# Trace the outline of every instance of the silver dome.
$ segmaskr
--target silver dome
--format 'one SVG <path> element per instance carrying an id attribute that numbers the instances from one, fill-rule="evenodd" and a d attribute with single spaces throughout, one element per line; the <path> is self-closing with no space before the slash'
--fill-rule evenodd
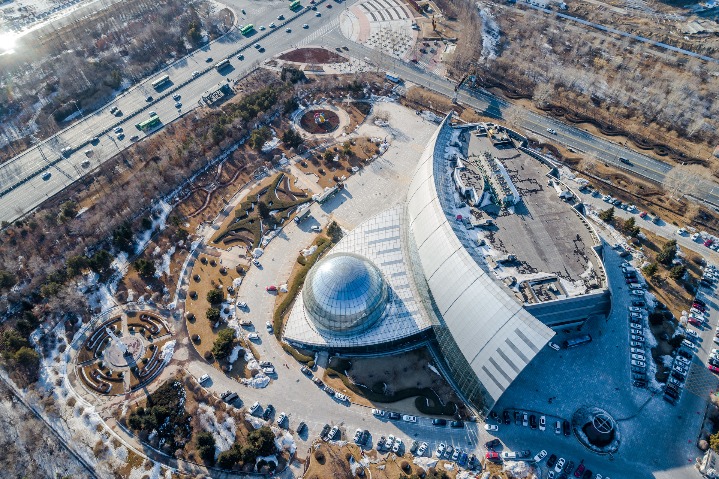
<path id="1" fill-rule="evenodd" d="M 380 319 L 388 302 L 389 290 L 381 272 L 371 261 L 360 255 L 352 253 L 336 253 L 328 256 L 316 264 L 309 272 L 305 281 L 303 295 L 305 310 L 317 327 L 330 333 L 348 335 L 368 330 Z"/>

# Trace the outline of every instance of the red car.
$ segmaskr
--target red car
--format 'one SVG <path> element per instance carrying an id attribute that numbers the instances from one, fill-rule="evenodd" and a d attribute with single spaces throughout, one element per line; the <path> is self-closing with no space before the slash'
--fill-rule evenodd
<path id="1" fill-rule="evenodd" d="M 578 478 L 582 476 L 582 474 L 586 468 L 585 468 L 584 464 L 581 464 L 581 462 L 574 473 L 574 476 Z"/>
<path id="2" fill-rule="evenodd" d="M 714 373 L 719 373 L 719 367 L 714 366 L 712 365 L 708 365 L 709 372 L 710 371 Z"/>
<path id="3" fill-rule="evenodd" d="M 709 239 L 708 239 L 704 242 L 704 245 L 705 247 L 709 247 L 713 244 L 713 240 Z"/>
<path id="4" fill-rule="evenodd" d="M 699 303 L 695 302 L 694 302 L 692 306 L 693 307 L 700 310 L 701 311 L 706 311 L 706 310 L 705 306 Z"/>
<path id="5" fill-rule="evenodd" d="M 699 327 L 703 324 L 697 319 L 693 317 L 689 317 L 691 318 L 688 318 L 688 323 L 694 326 Z"/>
<path id="6" fill-rule="evenodd" d="M 501 462 L 500 457 L 498 452 L 494 451 L 488 451 L 486 454 L 486 459 L 492 462 Z"/>
<path id="7" fill-rule="evenodd" d="M 642 211 L 639 216 L 641 217 L 639 218 L 644 218 L 646 217 L 648 213 L 646 211 Z"/>
<path id="8" fill-rule="evenodd" d="M 266 289 L 267 292 L 275 292 L 277 291 L 277 287 L 274 285 L 269 285 L 271 286 L 267 286 Z"/>

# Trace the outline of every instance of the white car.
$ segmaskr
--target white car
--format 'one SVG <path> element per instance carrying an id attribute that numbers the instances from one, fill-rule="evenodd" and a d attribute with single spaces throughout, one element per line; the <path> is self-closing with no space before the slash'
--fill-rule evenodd
<path id="1" fill-rule="evenodd" d="M 642 309 L 638 307 L 632 306 L 631 306 L 627 309 L 631 312 L 641 313 Z"/>
<path id="2" fill-rule="evenodd" d="M 348 402 L 349 400 L 347 396 L 343 394 L 339 393 L 335 393 L 335 398 L 342 402 Z"/>
<path id="3" fill-rule="evenodd" d="M 307 24 L 303 24 L 303 28 L 306 29 L 310 28 L 309 27 L 309 25 Z"/>
<path id="4" fill-rule="evenodd" d="M 539 427 L 540 431 L 545 431 L 546 429 L 546 417 L 543 415 L 541 415 L 539 421 Z"/>
<path id="5" fill-rule="evenodd" d="M 123 131 L 123 128 L 118 126 L 113 129 L 114 133 L 119 133 Z"/>
<path id="6" fill-rule="evenodd" d="M 253 340 L 259 340 L 259 336 L 256 332 L 252 332 L 248 334 L 248 339 Z"/>
<path id="7" fill-rule="evenodd" d="M 398 453 L 402 446 L 402 441 L 400 438 L 396 438 L 392 447 L 392 451 L 396 453 Z"/>
<path id="8" fill-rule="evenodd" d="M 269 321 L 266 322 L 266 327 L 269 332 L 272 332 L 273 328 L 273 326 L 271 322 Z"/>
<path id="9" fill-rule="evenodd" d="M 538 462 L 537 463 L 543 460 L 547 455 L 547 451 L 545 450 L 541 450 L 538 454 L 534 456 L 534 462 Z"/>
<path id="10" fill-rule="evenodd" d="M 631 358 L 638 361 L 643 361 L 645 360 L 645 356 L 642 354 L 631 354 Z"/>
<path id="11" fill-rule="evenodd" d="M 311 230 L 314 232 L 321 232 L 322 230 L 323 229 L 319 226 L 315 225 L 311 227 Z"/>
<path id="12" fill-rule="evenodd" d="M 632 289 L 630 292 L 630 294 L 637 296 L 644 296 L 644 291 L 640 289 Z"/>
<path id="13" fill-rule="evenodd" d="M 375 408 L 372 409 L 372 414 L 378 417 L 385 417 L 386 412 L 383 410 Z"/>
<path id="14" fill-rule="evenodd" d="M 546 131 L 551 134 L 556 135 L 556 131 L 555 130 L 551 128 L 547 128 Z"/>
<path id="15" fill-rule="evenodd" d="M 561 473 L 565 465 L 565 461 L 566 462 L 564 458 L 559 458 L 556 464 L 554 469 L 556 473 Z"/>
<path id="16" fill-rule="evenodd" d="M 690 329 L 687 329 L 686 332 L 686 336 L 696 339 L 699 338 L 699 334 L 695 331 Z"/>
<path id="17" fill-rule="evenodd" d="M 560 346 L 559 345 L 555 343 L 550 341 L 548 344 L 549 347 L 556 351 L 558 351 L 560 350 Z"/>
<path id="18" fill-rule="evenodd" d="M 561 434 L 562 432 L 562 425 L 561 421 L 556 421 L 555 426 L 555 434 Z"/>
<path id="19" fill-rule="evenodd" d="M 484 427 L 486 431 L 497 432 L 498 430 L 498 426 L 493 424 L 484 424 L 486 425 Z"/>
<path id="20" fill-rule="evenodd" d="M 271 375 L 276 373 L 276 371 L 274 367 L 272 366 L 268 366 L 270 367 L 263 367 L 262 370 L 265 375 Z"/>
<path id="21" fill-rule="evenodd" d="M 291 33 L 291 28 L 287 28 L 286 31 L 287 33 Z"/>
<path id="22" fill-rule="evenodd" d="M 260 31 L 264 31 L 266 29 L 265 26 L 260 26 L 259 29 Z"/>
<path id="23" fill-rule="evenodd" d="M 416 423 L 417 421 L 417 417 L 412 415 L 403 415 L 402 418 L 403 421 L 412 423 Z"/>
<path id="24" fill-rule="evenodd" d="M 200 75 L 199 71 L 194 71 L 193 70 L 192 75 L 193 78 L 198 76 Z"/>
<path id="25" fill-rule="evenodd" d="M 180 102 L 176 102 L 175 105 L 176 108 L 180 109 L 182 107 L 182 103 Z"/>
<path id="26" fill-rule="evenodd" d="M 277 26 L 273 23 L 270 23 L 269 27 L 271 28 L 275 28 Z"/>
<path id="27" fill-rule="evenodd" d="M 428 449 L 428 445 L 426 442 L 422 442 L 419 447 L 417 451 L 417 455 L 419 456 L 423 456 L 427 450 Z"/>
<path id="28" fill-rule="evenodd" d="M 646 363 L 644 361 L 636 360 L 631 360 L 631 365 L 643 368 L 646 367 Z"/>
<path id="29" fill-rule="evenodd" d="M 237 301 L 237 307 L 244 309 L 248 308 L 248 307 L 247 303 L 243 301 L 239 301 L 238 303 Z"/>
<path id="30" fill-rule="evenodd" d="M 435 455 L 438 457 L 442 457 L 446 449 L 446 445 L 444 443 L 440 443 L 437 448 L 435 452 Z"/>
<path id="31" fill-rule="evenodd" d="M 210 380 L 210 376 L 207 374 L 203 374 L 198 380 L 199 383 L 202 384 L 209 380 Z"/>

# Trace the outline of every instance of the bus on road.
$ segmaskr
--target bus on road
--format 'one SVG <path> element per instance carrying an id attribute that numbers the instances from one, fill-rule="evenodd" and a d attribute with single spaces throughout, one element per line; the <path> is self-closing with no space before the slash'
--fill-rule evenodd
<path id="1" fill-rule="evenodd" d="M 152 83 L 153 88 L 157 89 L 165 84 L 165 83 L 169 82 L 170 79 L 169 75 L 162 75 L 164 76 L 160 77 L 154 81 Z"/>
<path id="2" fill-rule="evenodd" d="M 230 66 L 230 62 L 229 59 L 226 59 L 216 64 L 215 67 L 217 71 L 220 71 L 225 68 Z"/>
<path id="3" fill-rule="evenodd" d="M 155 115 L 150 117 L 149 119 L 135 125 L 137 129 L 144 132 L 154 128 L 162 123 L 159 117 Z"/>
<path id="4" fill-rule="evenodd" d="M 292 10 L 294 10 L 300 8 L 301 8 L 300 1 L 301 0 L 295 0 L 293 1 L 292 1 L 289 8 Z"/>
<path id="5" fill-rule="evenodd" d="M 386 72 L 386 79 L 394 83 L 399 83 L 401 82 L 401 78 L 398 75 L 394 74 L 388 72 L 387 74 Z"/>
<path id="6" fill-rule="evenodd" d="M 254 26 L 253 24 L 249 24 L 244 26 L 240 29 L 240 33 L 243 35 L 246 35 L 253 31 L 254 30 Z"/>

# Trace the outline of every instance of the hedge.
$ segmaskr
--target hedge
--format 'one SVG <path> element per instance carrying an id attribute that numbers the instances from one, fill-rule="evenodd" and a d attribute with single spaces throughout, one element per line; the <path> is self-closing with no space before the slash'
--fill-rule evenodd
<path id="1" fill-rule="evenodd" d="M 293 358 L 299 362 L 306 364 L 313 361 L 313 357 L 308 356 L 301 353 L 288 344 L 282 341 L 281 345 L 284 351 L 290 354 Z"/>
<path id="2" fill-rule="evenodd" d="M 415 406 L 422 414 L 453 416 L 456 412 L 456 406 L 452 401 L 442 405 L 439 397 L 431 388 L 409 388 L 397 391 L 391 396 L 380 394 L 365 386 L 355 384 L 350 381 L 345 374 L 339 372 L 327 367 L 326 372 L 329 377 L 338 377 L 348 389 L 372 402 L 385 403 L 393 403 L 407 398 L 415 397 Z"/>

